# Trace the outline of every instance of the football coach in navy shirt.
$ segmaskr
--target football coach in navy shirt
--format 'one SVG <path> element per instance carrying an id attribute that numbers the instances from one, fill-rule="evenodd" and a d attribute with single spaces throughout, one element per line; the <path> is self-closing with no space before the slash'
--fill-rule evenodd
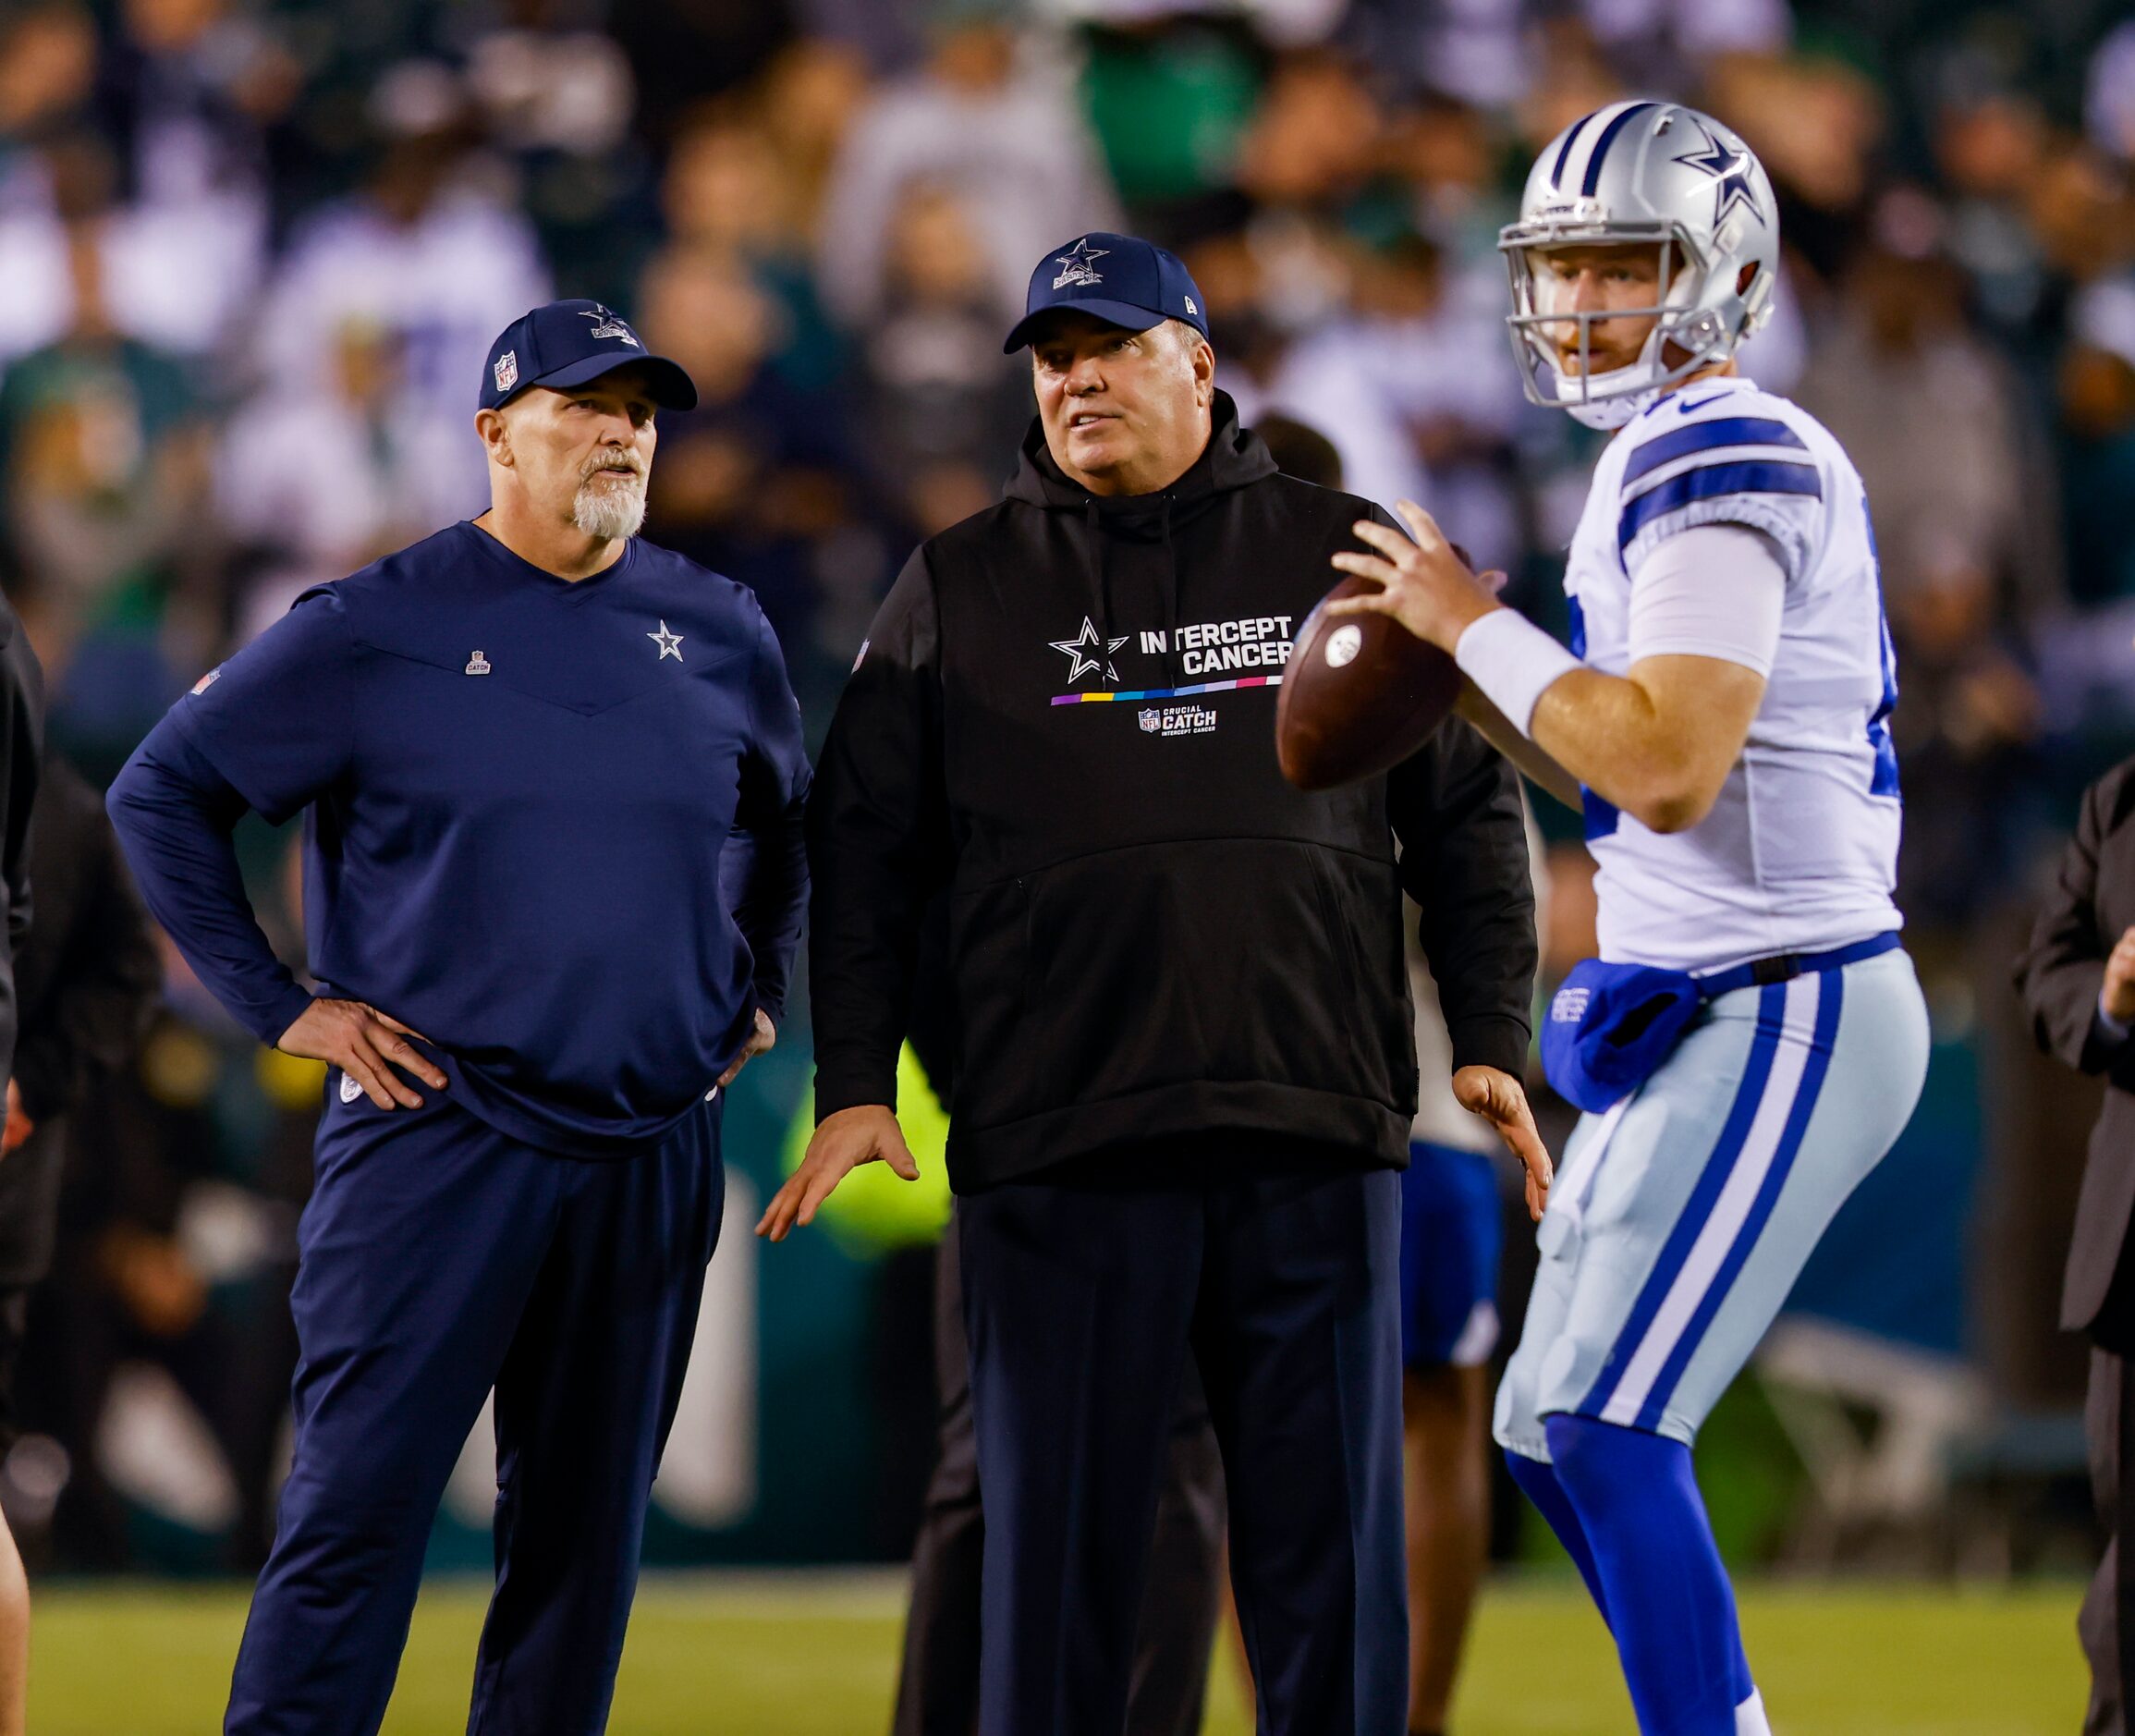
<path id="1" fill-rule="evenodd" d="M 437 1503 L 462 1444 L 494 1385 L 497 1442 L 496 1586 L 478 1651 L 470 1728 L 490 1736 L 573 1736 L 604 1729 L 628 1619 L 650 1487 L 677 1399 L 722 1208 L 719 1091 L 775 1033 L 807 891 L 800 815 L 809 778 L 797 708 L 773 631 L 750 591 L 638 539 L 660 407 L 691 407 L 689 379 L 598 303 L 563 300 L 529 312 L 492 348 L 474 425 L 489 454 L 490 510 L 299 599 L 287 616 L 177 702 L 113 785 L 109 806 L 148 902 L 207 985 L 262 1042 L 331 1064 L 292 1304 L 299 1337 L 294 1461 L 236 1667 L 226 1731 L 368 1735 L 384 1718 Z M 315 994 L 276 960 L 247 905 L 229 834 L 248 807 L 278 823 L 309 808 L 305 909 Z"/>
<path id="2" fill-rule="evenodd" d="M 979 1736 L 1120 1736 L 1165 1453 L 1189 1351 L 1201 1373 L 1228 1483 L 1233 1580 L 1266 1736 L 1402 1736 L 1407 1703 L 1397 1244 L 1418 1070 L 1401 928 L 1403 890 L 1413 896 L 1455 1045 L 1454 1093 L 1521 1151 L 1537 1207 L 1549 1167 L 1521 1092 L 1536 947 L 1520 802 L 1510 767 L 1457 719 L 1389 776 L 1316 794 L 1288 785 L 1273 751 L 1274 703 L 1293 633 L 1324 592 L 1370 502 L 1285 477 L 1216 385 L 1203 300 L 1177 259 L 1133 237 L 1092 233 L 1040 261 L 1008 348 L 1030 347 L 1038 414 L 1003 501 L 922 544 L 886 597 L 836 710 L 809 810 L 817 1131 L 758 1229 L 782 1239 L 860 1161 L 914 1170 L 894 1115 L 896 1063 L 909 1009 L 921 910 L 946 889 L 958 1044 L 947 1159 L 957 1206 L 984 1535 Z"/>

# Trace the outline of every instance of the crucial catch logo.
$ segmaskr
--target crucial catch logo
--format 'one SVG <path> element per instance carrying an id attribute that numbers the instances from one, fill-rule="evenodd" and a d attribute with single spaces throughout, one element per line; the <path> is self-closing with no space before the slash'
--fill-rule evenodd
<path id="1" fill-rule="evenodd" d="M 1193 703 L 1160 707 L 1146 707 L 1138 712 L 1139 726 L 1143 732 L 1168 738 L 1213 733 L 1219 715 L 1214 710 Z"/>

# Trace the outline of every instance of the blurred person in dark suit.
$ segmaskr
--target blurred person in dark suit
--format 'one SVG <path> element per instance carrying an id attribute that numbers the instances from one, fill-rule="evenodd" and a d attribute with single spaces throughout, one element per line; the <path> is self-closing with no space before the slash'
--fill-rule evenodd
<path id="1" fill-rule="evenodd" d="M 42 752 L 43 677 L 39 662 L 12 607 L 0 598 L 0 915 L 4 915 L 7 949 L 0 958 L 0 1076 L 11 1079 L 19 1025 L 14 958 L 21 949 L 30 923 L 30 824 L 39 785 Z M 19 1736 L 25 1728 L 30 1610 L 27 1583 L 12 1535 L 0 1520 L 0 1736 Z"/>
<path id="2" fill-rule="evenodd" d="M 0 1457 L 19 1432 L 15 1381 L 31 1290 L 51 1269 L 71 1117 L 97 1084 L 127 1064 L 144 1032 L 157 996 L 162 973 L 148 919 L 121 858 L 99 794 L 64 760 L 50 754 L 43 760 L 30 864 L 36 898 L 35 920 L 17 952 L 15 971 L 20 1029 L 7 1094 L 0 1168 Z"/>
<path id="3" fill-rule="evenodd" d="M 2104 1106 L 2092 1135 L 2063 1290 L 2060 1326 L 2088 1334 L 2092 1345 L 2086 1423 L 2094 1494 L 2108 1542 L 2077 1624 L 2093 1679 L 2085 1736 L 2128 1736 L 2127 1684 L 2135 1678 L 2135 1501 L 2129 1500 L 2128 1471 L 2135 1445 L 2135 1387 L 2128 1360 L 2135 1354 L 2135 1260 L 2129 1259 L 2129 1228 L 2135 1210 L 2135 758 L 2117 764 L 2086 792 L 2078 825 L 2015 976 L 2039 1045 L 2071 1067 L 2106 1079 Z"/>

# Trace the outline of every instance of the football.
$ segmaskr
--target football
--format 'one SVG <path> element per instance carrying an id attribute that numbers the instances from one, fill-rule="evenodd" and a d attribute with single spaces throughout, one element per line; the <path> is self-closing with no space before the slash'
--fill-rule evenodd
<path id="1" fill-rule="evenodd" d="M 1383 774 L 1420 748 L 1455 704 L 1463 679 L 1453 659 L 1383 614 L 1329 617 L 1325 603 L 1376 589 L 1370 581 L 1347 575 L 1316 605 L 1296 636 L 1278 696 L 1275 727 L 1278 761 L 1287 778 L 1303 790 L 1327 789 Z"/>

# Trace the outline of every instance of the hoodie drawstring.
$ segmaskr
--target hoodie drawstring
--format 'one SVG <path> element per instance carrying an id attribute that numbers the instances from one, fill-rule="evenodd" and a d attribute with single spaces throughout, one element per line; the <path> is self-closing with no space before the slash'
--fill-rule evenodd
<path id="1" fill-rule="evenodd" d="M 1179 684 L 1177 669 L 1179 617 L 1177 566 L 1172 534 L 1172 500 L 1167 496 L 1164 502 L 1160 518 L 1164 568 L 1161 586 L 1165 610 L 1165 630 L 1166 687 L 1177 688 Z"/>
<path id="2" fill-rule="evenodd" d="M 1088 500 L 1084 519 L 1086 580 L 1091 591 L 1100 642 L 1092 649 L 1102 664 L 1107 681 L 1116 680 L 1108 656 L 1113 632 L 1113 614 L 1104 554 L 1104 535 L 1096 497 Z"/>

